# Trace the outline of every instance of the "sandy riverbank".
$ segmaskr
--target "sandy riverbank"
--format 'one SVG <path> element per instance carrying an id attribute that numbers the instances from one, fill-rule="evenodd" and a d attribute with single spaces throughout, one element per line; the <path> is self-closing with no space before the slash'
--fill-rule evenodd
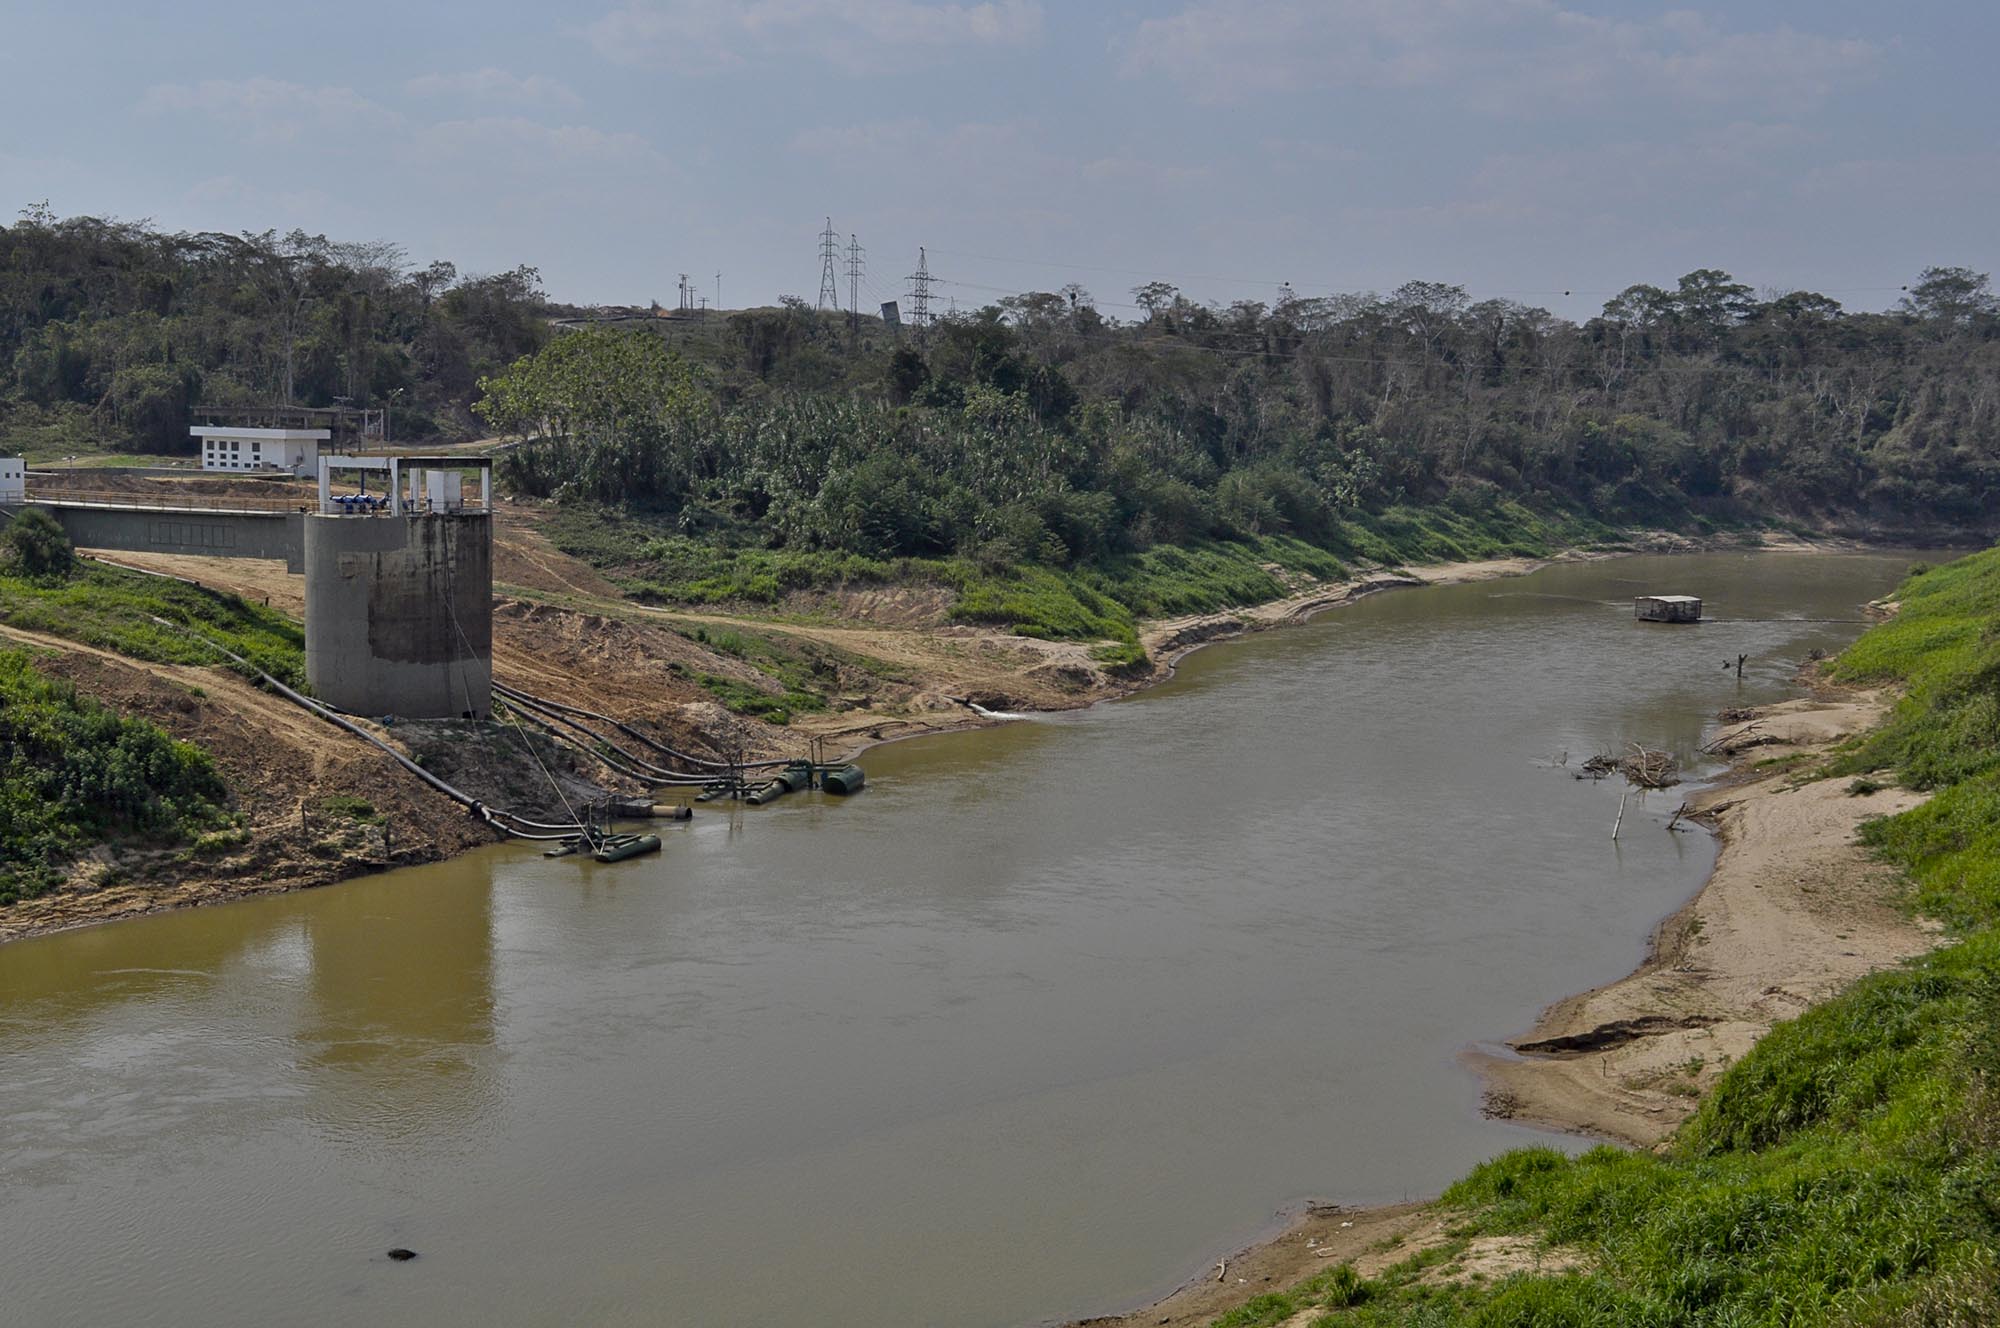
<path id="1" fill-rule="evenodd" d="M 1897 788 L 1856 797 L 1841 778 L 1797 783 L 1788 771 L 1803 758 L 1879 723 L 1889 704 L 1879 693 L 1804 698 L 1760 710 L 1752 719 L 1723 727 L 1716 741 L 1735 756 L 1732 774 L 1688 801 L 1691 813 L 1713 827 L 1722 843 L 1715 869 L 1702 893 L 1657 928 L 1648 960 L 1629 977 L 1553 1004 L 1529 1033 L 1508 1043 L 1517 1056 L 1475 1055 L 1488 1083 L 1485 1107 L 1492 1114 L 1649 1147 L 1665 1139 L 1694 1108 L 1705 1089 L 1772 1027 L 1864 975 L 1923 952 L 1936 943 L 1940 929 L 1912 919 L 1896 906 L 1900 876 L 1859 847 L 1855 835 L 1863 819 L 1907 810 L 1921 799 Z"/>
<path id="2" fill-rule="evenodd" d="M 1895 869 L 1875 861 L 1855 840 L 1862 820 L 1908 809 L 1921 798 L 1896 788 L 1857 797 L 1845 778 L 1797 782 L 1792 773 L 1835 744 L 1880 722 L 1893 699 L 1880 693 L 1820 689 L 1812 696 L 1764 707 L 1720 728 L 1713 746 L 1732 761 L 1729 773 L 1688 800 L 1690 814 L 1712 828 L 1721 843 L 1715 868 L 1700 894 L 1658 926 L 1647 961 L 1626 978 L 1556 1002 L 1502 1053 L 1472 1052 L 1466 1058 L 1486 1079 L 1485 1108 L 1492 1115 L 1643 1147 L 1658 1146 L 1688 1116 L 1713 1081 L 1772 1027 L 1870 972 L 1902 962 L 1938 944 L 1942 930 L 1897 907 L 1905 885 Z M 1078 1321 L 1099 1328 L 1204 1324 L 1260 1293 L 1282 1288 L 1351 1257 L 1366 1276 L 1418 1252 L 1442 1224 L 1420 1204 L 1359 1210 L 1313 1209 L 1276 1238 L 1232 1255 L 1221 1279 L 1213 1267 L 1165 1300 L 1126 1315 Z M 1493 1273 L 1486 1261 L 1473 1258 L 1459 1267 Z"/>

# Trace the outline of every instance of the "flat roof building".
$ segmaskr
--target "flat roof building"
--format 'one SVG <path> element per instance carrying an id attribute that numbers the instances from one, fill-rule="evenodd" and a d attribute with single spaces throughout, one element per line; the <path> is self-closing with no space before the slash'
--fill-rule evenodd
<path id="1" fill-rule="evenodd" d="M 316 474 L 320 444 L 330 439 L 331 430 L 196 425 L 190 427 L 191 435 L 201 440 L 201 458 L 203 471 L 265 472 L 280 471 L 302 477 Z"/>

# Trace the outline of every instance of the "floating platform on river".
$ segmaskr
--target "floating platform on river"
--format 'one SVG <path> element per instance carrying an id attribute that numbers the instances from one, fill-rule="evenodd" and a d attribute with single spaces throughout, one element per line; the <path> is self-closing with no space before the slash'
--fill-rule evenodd
<path id="1" fill-rule="evenodd" d="M 740 770 L 710 781 L 694 799 L 701 803 L 726 798 L 741 800 L 753 805 L 765 805 L 789 794 L 817 788 L 832 795 L 847 796 L 860 792 L 865 784 L 865 774 L 860 766 L 851 763 L 837 764 L 802 760 L 792 762 L 761 775 L 747 775 Z"/>
<path id="2" fill-rule="evenodd" d="M 602 863 L 616 862 L 661 851 L 662 841 L 657 834 L 613 834 L 601 837 L 592 856 L 595 861 Z"/>
<path id="3" fill-rule="evenodd" d="M 1638 621 L 1668 623 L 1694 623 L 1700 621 L 1702 614 L 1702 601 L 1699 597 L 1683 595 L 1654 595 L 1635 597 L 1635 617 Z"/>
<path id="4" fill-rule="evenodd" d="M 566 837 L 544 853 L 543 857 L 554 858 L 588 853 L 596 862 L 610 863 L 661 851 L 662 841 L 658 835 L 646 833 L 610 833 L 600 830 L 593 830 L 583 834 Z"/>

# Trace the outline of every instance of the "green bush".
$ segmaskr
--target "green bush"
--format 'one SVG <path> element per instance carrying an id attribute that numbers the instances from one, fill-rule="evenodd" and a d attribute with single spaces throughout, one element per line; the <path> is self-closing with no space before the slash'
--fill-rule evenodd
<path id="1" fill-rule="evenodd" d="M 208 755 L 189 743 L 176 741 L 148 721 L 122 717 L 35 670 L 26 653 L 0 650 L 0 905 L 42 893 L 60 881 L 67 865 L 81 852 L 98 842 L 133 839 L 162 845 L 178 844 L 209 829 L 234 827 L 224 808 L 228 794 Z"/>
<path id="2" fill-rule="evenodd" d="M 4 529 L 5 566 L 17 575 L 38 579 L 59 579 L 67 577 L 75 565 L 74 553 L 68 537 L 54 517 L 41 508 L 27 508 L 17 513 Z"/>

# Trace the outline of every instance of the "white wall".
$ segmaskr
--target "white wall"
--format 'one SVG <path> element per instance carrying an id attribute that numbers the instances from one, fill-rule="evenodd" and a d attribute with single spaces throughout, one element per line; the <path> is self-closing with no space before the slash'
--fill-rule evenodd
<path id="1" fill-rule="evenodd" d="M 311 469 L 316 459 L 318 443 L 316 439 L 242 437 L 249 431 L 236 430 L 233 437 L 202 436 L 202 469 L 209 471 L 255 471 L 277 469 L 297 474 Z"/>
<path id="2" fill-rule="evenodd" d="M 25 468 L 23 459 L 0 457 L 0 503 L 20 503 L 25 497 Z"/>

